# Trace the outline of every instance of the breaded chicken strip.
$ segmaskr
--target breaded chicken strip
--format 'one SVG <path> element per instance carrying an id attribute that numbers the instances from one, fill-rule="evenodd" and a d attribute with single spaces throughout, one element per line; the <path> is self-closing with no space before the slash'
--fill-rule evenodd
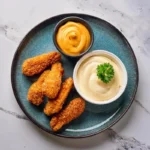
<path id="1" fill-rule="evenodd" d="M 43 102 L 43 98 L 44 96 L 42 90 L 42 85 L 47 75 L 49 74 L 50 70 L 47 70 L 43 72 L 36 82 L 33 83 L 30 87 L 28 91 L 28 93 L 27 97 L 28 101 L 32 103 L 33 104 L 38 106 L 39 105 Z"/>
<path id="2" fill-rule="evenodd" d="M 29 58 L 26 60 L 24 62 L 22 66 L 22 73 L 27 76 L 32 76 L 36 74 L 40 73 L 50 65 L 60 60 L 61 58 L 61 56 L 59 52 L 48 52 L 50 53 L 43 54 L 30 58 Z"/>
<path id="3" fill-rule="evenodd" d="M 57 113 L 62 109 L 64 102 L 65 104 L 66 98 L 67 98 L 69 93 L 70 93 L 71 89 L 73 86 L 73 79 L 71 78 L 69 78 L 65 80 L 62 85 L 61 90 L 60 90 L 58 95 L 56 99 L 50 100 L 48 101 L 44 109 L 44 113 L 49 116 L 53 114 Z"/>
<path id="4" fill-rule="evenodd" d="M 57 98 L 55 97 L 57 96 L 61 86 L 62 80 L 62 78 L 64 70 L 61 63 L 59 62 L 56 63 L 52 65 L 50 73 L 49 73 L 44 82 L 42 88 L 44 95 L 51 99 Z"/>
<path id="5" fill-rule="evenodd" d="M 85 108 L 85 101 L 81 98 L 76 98 L 70 102 L 66 108 L 59 113 L 52 117 L 51 122 L 50 120 L 50 125 L 53 131 L 57 131 L 61 129 L 62 127 L 63 126 L 67 124 L 78 117 L 82 114 Z"/>

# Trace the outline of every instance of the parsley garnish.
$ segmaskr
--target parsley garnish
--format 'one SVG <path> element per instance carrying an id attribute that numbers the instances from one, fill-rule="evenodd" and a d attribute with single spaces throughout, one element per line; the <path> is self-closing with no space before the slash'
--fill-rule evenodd
<path id="1" fill-rule="evenodd" d="M 101 64 L 97 66 L 97 75 L 99 79 L 100 79 L 105 83 L 107 83 L 111 81 L 111 80 L 114 76 L 114 70 L 113 66 L 109 63 L 103 63 L 105 64 Z"/>

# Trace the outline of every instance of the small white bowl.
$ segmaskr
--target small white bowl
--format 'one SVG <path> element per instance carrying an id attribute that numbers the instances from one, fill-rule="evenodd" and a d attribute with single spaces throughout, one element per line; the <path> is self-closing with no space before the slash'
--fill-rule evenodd
<path id="1" fill-rule="evenodd" d="M 101 105 L 108 104 L 109 104 L 117 100 L 123 93 L 124 92 L 127 85 L 127 79 L 128 81 L 127 73 L 126 69 L 123 63 L 117 56 L 110 52 L 103 50 L 95 50 L 93 51 L 89 53 L 88 53 L 79 59 L 80 60 L 76 63 L 73 73 L 74 84 L 77 91 L 80 95 L 83 98 L 87 101 L 93 104 Z M 122 85 L 118 93 L 112 98 L 108 100 L 102 101 L 92 100 L 82 93 L 79 88 L 77 81 L 77 73 L 80 66 L 84 61 L 90 57 L 95 56 L 100 56 L 98 55 L 107 56 L 118 63 L 118 66 L 119 64 L 122 70 Z"/>

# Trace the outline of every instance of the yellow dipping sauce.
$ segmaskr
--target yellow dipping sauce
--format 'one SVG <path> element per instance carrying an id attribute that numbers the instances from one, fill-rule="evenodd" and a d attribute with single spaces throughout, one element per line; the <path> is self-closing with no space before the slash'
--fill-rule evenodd
<path id="1" fill-rule="evenodd" d="M 119 92 L 120 88 L 122 85 L 122 75 L 123 73 L 121 68 L 119 64 L 106 56 L 93 56 L 84 61 L 79 68 L 77 74 L 77 83 L 79 86 L 80 91 L 89 98 L 94 101 L 104 101 L 108 100 L 112 98 Z M 104 63 L 109 63 L 113 66 L 115 74 L 114 75 L 113 79 L 108 83 L 107 84 L 101 81 L 97 76 L 97 71 L 96 69 L 99 64 L 103 64 Z"/>
<path id="2" fill-rule="evenodd" d="M 56 36 L 56 39 L 59 46 L 62 50 L 65 53 L 69 55 L 74 55 L 72 56 L 78 55 L 85 51 L 89 46 L 91 42 L 91 39 L 90 34 L 88 30 L 83 24 L 75 22 L 70 21 L 68 22 L 59 28 L 58 32 Z"/>

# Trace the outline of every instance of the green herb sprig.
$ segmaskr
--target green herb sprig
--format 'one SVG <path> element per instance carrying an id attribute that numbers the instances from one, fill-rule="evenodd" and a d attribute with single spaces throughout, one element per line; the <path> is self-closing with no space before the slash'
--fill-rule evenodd
<path id="1" fill-rule="evenodd" d="M 99 79 L 100 79 L 105 83 L 109 83 L 112 79 L 114 76 L 114 70 L 113 66 L 109 63 L 103 63 L 105 64 L 101 64 L 97 66 L 97 75 Z"/>

